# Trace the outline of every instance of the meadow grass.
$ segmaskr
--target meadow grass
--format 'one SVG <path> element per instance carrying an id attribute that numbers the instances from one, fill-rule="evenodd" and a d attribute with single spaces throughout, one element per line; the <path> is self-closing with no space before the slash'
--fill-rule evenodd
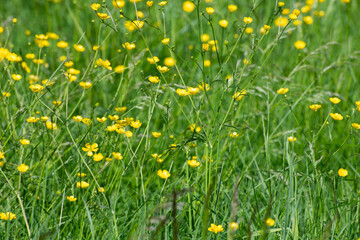
<path id="1" fill-rule="evenodd" d="M 359 200 L 359 160 L 360 98 L 358 89 L 360 60 L 359 2 L 355 0 L 315 0 L 282 2 L 263 0 L 231 1 L 204 0 L 184 1 L 143 1 L 21 0 L 13 0 L 0 3 L 0 181 L 0 239 L 300 239 L 360 239 Z"/>

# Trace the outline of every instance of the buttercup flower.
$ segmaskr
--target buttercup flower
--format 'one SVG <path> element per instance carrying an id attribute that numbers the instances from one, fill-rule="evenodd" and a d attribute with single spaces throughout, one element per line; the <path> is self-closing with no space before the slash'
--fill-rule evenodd
<path id="1" fill-rule="evenodd" d="M 306 43 L 303 41 L 299 40 L 295 42 L 294 45 L 298 50 L 301 50 L 305 48 L 306 47 Z"/>
<path id="2" fill-rule="evenodd" d="M 27 170 L 28 172 L 29 166 L 26 165 L 22 163 L 21 165 L 17 166 L 18 171 L 19 171 L 23 173 L 25 173 Z"/>
<path id="3" fill-rule="evenodd" d="M 16 214 L 15 214 L 11 212 L 7 212 L 7 213 L 2 212 L 1 214 L 0 212 L 0 219 L 3 220 L 7 221 L 10 220 L 10 221 L 16 219 Z"/>
<path id="4" fill-rule="evenodd" d="M 285 94 L 290 90 L 287 88 L 281 88 L 277 90 L 277 93 L 280 94 Z"/>
<path id="5" fill-rule="evenodd" d="M 219 25 L 223 28 L 226 28 L 228 25 L 228 21 L 224 19 L 219 21 Z"/>
<path id="6" fill-rule="evenodd" d="M 245 24 L 249 24 L 254 20 L 250 17 L 244 17 L 243 22 L 244 20 Z"/>
<path id="7" fill-rule="evenodd" d="M 238 229 L 239 225 L 239 224 L 235 222 L 231 222 L 230 225 L 230 229 L 233 231 Z"/>
<path id="8" fill-rule="evenodd" d="M 329 99 L 332 103 L 337 104 L 342 100 L 336 97 L 331 97 L 333 98 L 329 98 Z"/>
<path id="9" fill-rule="evenodd" d="M 161 132 L 152 132 L 153 137 L 157 138 L 161 136 Z"/>
<path id="10" fill-rule="evenodd" d="M 165 179 L 169 178 L 171 175 L 167 170 L 159 170 L 158 169 L 157 174 L 160 178 Z"/>
<path id="11" fill-rule="evenodd" d="M 322 107 L 320 104 L 312 104 L 314 105 L 310 105 L 309 108 L 314 111 L 316 112 L 316 111 Z"/>
<path id="12" fill-rule="evenodd" d="M 100 153 L 95 154 L 93 156 L 93 160 L 97 162 L 102 160 L 104 158 L 102 154 Z"/>
<path id="13" fill-rule="evenodd" d="M 211 222 L 211 227 L 208 228 L 208 231 L 213 232 L 216 234 L 219 232 L 223 232 L 224 229 L 223 229 L 222 225 L 216 225 L 212 223 Z"/>
<path id="14" fill-rule="evenodd" d="M 190 13 L 188 12 L 192 12 L 195 8 L 195 4 L 193 2 L 189 1 L 185 1 L 184 0 L 183 5 L 182 7 L 184 11 Z"/>
<path id="15" fill-rule="evenodd" d="M 189 166 L 194 168 L 199 166 L 200 164 L 201 163 L 196 160 L 192 159 L 193 160 L 188 160 L 187 163 Z"/>
<path id="16" fill-rule="evenodd" d="M 27 139 L 20 139 L 20 143 L 25 146 L 25 145 L 29 145 L 30 143 L 31 142 Z"/>
<path id="17" fill-rule="evenodd" d="M 266 222 L 266 225 L 271 227 L 274 226 L 275 222 L 275 220 L 271 218 L 267 218 L 269 219 L 266 219 L 265 224 Z"/>
<path id="18" fill-rule="evenodd" d="M 338 175 L 341 177 L 346 177 L 348 175 L 348 171 L 346 169 L 340 168 L 338 171 Z"/>
<path id="19" fill-rule="evenodd" d="M 67 200 L 71 202 L 73 202 L 77 200 L 78 199 L 73 196 L 67 196 Z"/>
<path id="20" fill-rule="evenodd" d="M 76 185 L 77 188 L 85 188 L 89 187 L 89 183 L 88 183 L 85 181 L 80 181 L 82 182 L 77 182 Z"/>
<path id="21" fill-rule="evenodd" d="M 96 143 L 93 144 L 87 143 L 86 142 L 85 147 L 82 147 L 82 150 L 88 153 L 86 154 L 89 156 L 93 156 L 94 152 L 97 152 L 98 150 L 98 144 Z"/>
<path id="22" fill-rule="evenodd" d="M 341 114 L 337 113 L 330 113 L 330 115 L 333 119 L 338 121 L 339 120 L 343 120 L 343 116 Z"/>

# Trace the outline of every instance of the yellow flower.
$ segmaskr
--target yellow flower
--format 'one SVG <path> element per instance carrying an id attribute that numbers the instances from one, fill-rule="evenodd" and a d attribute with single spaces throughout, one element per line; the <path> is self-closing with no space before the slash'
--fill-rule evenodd
<path id="1" fill-rule="evenodd" d="M 105 20 L 111 17 L 106 13 L 97 13 L 97 15 L 100 19 Z"/>
<path id="2" fill-rule="evenodd" d="M 207 83 L 201 82 L 198 86 L 200 90 L 205 91 L 209 91 L 210 89 L 210 87 Z"/>
<path id="3" fill-rule="evenodd" d="M 265 224 L 266 222 L 266 225 L 271 227 L 274 226 L 275 222 L 275 220 L 271 218 L 267 218 L 269 219 L 266 219 Z"/>
<path id="4" fill-rule="evenodd" d="M 201 129 L 198 125 L 197 127 L 195 123 L 194 123 L 190 125 L 190 130 L 193 132 L 197 132 L 197 133 L 201 131 Z"/>
<path id="5" fill-rule="evenodd" d="M 239 137 L 239 133 L 235 132 L 231 132 L 233 133 L 230 133 L 230 137 L 235 138 Z"/>
<path id="6" fill-rule="evenodd" d="M 88 118 L 85 118 L 81 121 L 85 124 L 88 125 L 88 126 L 92 124 L 92 120 Z"/>
<path id="7" fill-rule="evenodd" d="M 280 94 L 285 94 L 290 90 L 287 88 L 281 88 L 277 90 L 277 93 Z"/>
<path id="8" fill-rule="evenodd" d="M 100 58 L 96 60 L 95 63 L 96 66 L 101 66 L 105 68 L 106 69 L 111 71 L 112 69 L 111 64 L 109 60 L 104 60 Z"/>
<path id="9" fill-rule="evenodd" d="M 245 24 L 249 24 L 254 20 L 250 17 L 244 17 L 243 22 L 244 20 Z"/>
<path id="10" fill-rule="evenodd" d="M 71 202 L 73 202 L 77 200 L 78 199 L 73 196 L 67 196 L 67 200 Z"/>
<path id="11" fill-rule="evenodd" d="M 59 39 L 59 35 L 53 32 L 50 32 L 46 33 L 46 36 L 50 39 L 56 40 Z"/>
<path id="12" fill-rule="evenodd" d="M 264 25 L 264 29 L 267 31 L 268 31 L 272 28 L 268 25 Z"/>
<path id="13" fill-rule="evenodd" d="M 128 50 L 131 50 L 135 48 L 137 46 L 133 43 L 126 42 L 126 44 L 125 42 L 122 46 Z"/>
<path id="14" fill-rule="evenodd" d="M 95 154 L 93 156 L 93 160 L 97 162 L 102 160 L 104 158 L 102 154 L 100 153 Z"/>
<path id="15" fill-rule="evenodd" d="M 36 85 L 31 85 L 29 86 L 30 90 L 34 92 L 35 93 L 37 93 L 43 90 L 44 88 L 44 87 L 38 84 L 34 84 Z"/>
<path id="16" fill-rule="evenodd" d="M 228 25 L 228 21 L 224 19 L 219 21 L 219 25 L 223 28 L 226 28 Z"/>
<path id="17" fill-rule="evenodd" d="M 28 53 L 24 56 L 28 59 L 34 59 L 35 58 L 35 54 L 33 53 Z"/>
<path id="18" fill-rule="evenodd" d="M 240 91 L 242 92 L 236 92 L 233 96 L 233 98 L 236 100 L 234 101 L 239 101 L 243 98 L 247 91 L 245 90 Z"/>
<path id="19" fill-rule="evenodd" d="M 298 139 L 296 137 L 290 136 L 289 138 L 288 136 L 288 141 L 291 142 L 291 143 L 296 141 Z"/>
<path id="20" fill-rule="evenodd" d="M 65 48 L 69 46 L 68 42 L 63 41 L 59 41 L 57 44 L 57 47 L 60 48 Z"/>
<path id="21" fill-rule="evenodd" d="M 281 7 L 283 7 L 285 3 L 283 2 L 278 2 L 278 6 Z"/>
<path id="22" fill-rule="evenodd" d="M 121 73 L 125 72 L 126 68 L 124 65 L 119 65 L 115 67 L 114 70 L 115 73 Z"/>
<path id="23" fill-rule="evenodd" d="M 98 117 L 96 118 L 98 122 L 99 121 L 101 123 L 105 122 L 107 119 L 106 117 L 102 117 L 100 118 Z"/>
<path id="24" fill-rule="evenodd" d="M 212 223 L 211 222 L 211 227 L 208 228 L 208 231 L 213 232 L 216 234 L 219 232 L 223 232 L 223 228 L 222 225 L 216 225 Z"/>
<path id="25" fill-rule="evenodd" d="M 352 123 L 352 127 L 358 130 L 360 129 L 360 124 L 357 124 L 357 123 Z M 0 159 L 1 159 L 1 154 L 0 154 Z M 0 152 L 0 153 L 2 153 Z"/>
<path id="26" fill-rule="evenodd" d="M 167 4 L 167 1 L 162 1 L 158 4 L 163 7 Z"/>
<path id="27" fill-rule="evenodd" d="M 33 123 L 37 122 L 41 119 L 33 117 L 29 117 L 28 119 L 27 117 L 27 122 L 32 123 Z"/>
<path id="28" fill-rule="evenodd" d="M 292 20 L 296 20 L 298 16 L 294 13 L 290 13 L 292 14 L 289 14 L 289 18 Z"/>
<path id="29" fill-rule="evenodd" d="M 74 63 L 73 61 L 68 61 L 64 63 L 64 66 L 67 67 L 71 67 L 75 64 Z"/>
<path id="30" fill-rule="evenodd" d="M 12 78 L 14 81 L 18 81 L 22 79 L 22 76 L 19 74 L 12 74 Z"/>
<path id="31" fill-rule="evenodd" d="M 285 27 L 288 23 L 288 19 L 284 17 L 279 17 L 275 20 L 275 24 L 278 28 L 278 26 L 283 27 Z"/>
<path id="32" fill-rule="evenodd" d="M 101 5 L 97 3 L 93 3 L 92 5 L 91 3 L 91 8 L 95 11 L 97 11 L 101 6 Z"/>
<path id="33" fill-rule="evenodd" d="M 341 114 L 337 113 L 330 113 L 330 116 L 335 120 L 343 120 L 343 116 Z"/>
<path id="34" fill-rule="evenodd" d="M 187 162 L 189 166 L 194 168 L 199 166 L 200 164 L 201 163 L 196 160 L 192 159 L 193 160 L 188 160 Z"/>
<path id="35" fill-rule="evenodd" d="M 171 67 L 175 65 L 176 61 L 176 60 L 171 57 L 168 57 L 164 59 L 164 64 L 169 67 Z"/>
<path id="36" fill-rule="evenodd" d="M 137 129 L 137 128 L 141 127 L 142 124 L 141 123 L 138 119 L 137 121 L 135 121 L 131 122 L 130 126 Z"/>
<path id="37" fill-rule="evenodd" d="M 303 18 L 303 21 L 308 25 L 312 24 L 313 22 L 313 18 L 311 16 L 307 16 Z"/>
<path id="38" fill-rule="evenodd" d="M 113 7 L 118 8 L 119 8 L 119 9 L 124 7 L 126 3 L 125 2 L 124 0 L 113 0 L 112 3 Z"/>
<path id="39" fill-rule="evenodd" d="M 50 121 L 47 121 L 46 124 L 47 129 L 52 130 L 57 130 L 57 124 Z"/>
<path id="40" fill-rule="evenodd" d="M 112 157 L 113 155 L 114 159 L 118 160 L 122 160 L 123 158 L 122 154 L 118 152 L 112 152 Z"/>
<path id="41" fill-rule="evenodd" d="M 301 50 L 305 48 L 306 47 L 306 43 L 303 41 L 299 40 L 295 42 L 294 45 L 298 50 Z"/>
<path id="42" fill-rule="evenodd" d="M 148 7 L 154 6 L 153 5 L 153 1 L 147 1 L 146 3 Z"/>
<path id="43" fill-rule="evenodd" d="M 80 81 L 79 86 L 86 90 L 87 89 L 91 88 L 92 87 L 92 83 L 90 82 L 81 82 Z"/>
<path id="44" fill-rule="evenodd" d="M 129 138 L 133 136 L 133 133 L 130 131 L 126 131 L 125 134 L 125 136 Z"/>
<path id="45" fill-rule="evenodd" d="M 80 181 L 82 182 L 77 182 L 76 185 L 77 188 L 85 188 L 89 187 L 89 183 L 88 183 L 85 181 Z"/>
<path id="46" fill-rule="evenodd" d="M 301 10 L 295 9 L 294 8 L 293 13 L 298 16 L 299 16 L 301 12 L 299 11 Z"/>
<path id="47" fill-rule="evenodd" d="M 338 171 L 338 175 L 341 177 L 346 177 L 348 175 L 348 171 L 346 169 L 340 168 Z"/>
<path id="48" fill-rule="evenodd" d="M 152 83 L 154 83 L 154 84 L 159 82 L 160 81 L 159 77 L 155 76 L 149 76 L 148 80 Z"/>
<path id="49" fill-rule="evenodd" d="M 329 98 L 329 99 L 332 103 L 337 104 L 342 100 L 336 97 L 331 97 L 333 98 Z"/>
<path id="50" fill-rule="evenodd" d="M 53 105 L 57 106 L 61 105 L 62 102 L 60 101 L 53 100 L 52 103 Z"/>
<path id="51" fill-rule="evenodd" d="M 233 4 L 229 4 L 231 5 L 227 5 L 229 6 L 227 7 L 229 12 L 234 12 L 239 8 L 235 5 Z"/>
<path id="52" fill-rule="evenodd" d="M 309 108 L 314 111 L 316 112 L 316 111 L 322 107 L 320 104 L 312 104 L 314 105 L 310 105 Z"/>
<path id="53" fill-rule="evenodd" d="M 195 8 L 195 4 L 193 2 L 189 1 L 186 1 L 184 2 L 182 7 L 184 11 L 190 13 L 188 12 L 192 12 Z"/>
<path id="54" fill-rule="evenodd" d="M 7 92 L 2 92 L 2 95 L 7 98 L 11 96 L 11 93 Z M 0 98 L 1 100 L 1 96 Z"/>
<path id="55" fill-rule="evenodd" d="M 2 151 L 0 151 L 0 159 L 6 158 L 5 157 L 5 153 Z"/>
<path id="56" fill-rule="evenodd" d="M 115 121 L 119 119 L 119 116 L 115 114 L 116 115 L 108 115 L 108 116 L 111 121 Z"/>
<path id="57" fill-rule="evenodd" d="M 161 132 L 152 132 L 153 137 L 158 138 L 161 136 Z"/>
<path id="58" fill-rule="evenodd" d="M 23 173 L 25 173 L 27 170 L 28 172 L 29 166 L 26 165 L 22 163 L 21 165 L 17 166 L 18 171 L 19 171 Z"/>
<path id="59" fill-rule="evenodd" d="M 0 219 L 3 220 L 7 220 L 5 221 L 9 220 L 12 221 L 10 220 L 16 219 L 16 214 L 12 213 L 13 212 L 9 212 L 5 213 L 3 212 L 1 213 L 0 214 Z"/>
<path id="60" fill-rule="evenodd" d="M 154 64 L 158 62 L 159 62 L 159 58 L 156 56 L 151 57 L 153 58 L 147 58 L 147 60 L 150 64 Z"/>
<path id="61" fill-rule="evenodd" d="M 25 145 L 29 145 L 30 143 L 31 142 L 27 139 L 20 139 L 20 143 L 25 146 Z"/>
<path id="62" fill-rule="evenodd" d="M 88 174 L 85 173 L 78 173 L 78 177 L 84 177 Z"/>
<path id="63" fill-rule="evenodd" d="M 99 187 L 98 190 L 98 192 L 105 192 L 105 189 L 103 187 Z"/>
<path id="64" fill-rule="evenodd" d="M 160 178 L 165 179 L 169 178 L 171 175 L 167 170 L 159 170 L 158 169 L 157 174 Z"/>
<path id="65" fill-rule="evenodd" d="M 176 92 L 179 96 L 187 96 L 189 94 L 187 90 L 185 89 L 177 89 Z"/>
<path id="66" fill-rule="evenodd" d="M 98 150 L 98 144 L 96 143 L 93 144 L 87 143 L 86 142 L 85 147 L 82 147 L 82 150 L 88 153 L 86 154 L 89 156 L 93 156 L 93 152 L 97 152 Z"/>
<path id="67" fill-rule="evenodd" d="M 81 122 L 83 119 L 83 117 L 79 115 L 77 116 L 73 116 L 73 120 L 76 122 Z"/>
<path id="68" fill-rule="evenodd" d="M 159 66 L 161 65 L 157 66 L 157 70 L 161 72 L 161 73 L 165 73 L 170 70 L 169 69 L 169 68 L 165 66 Z"/>
<path id="69" fill-rule="evenodd" d="M 194 87 L 191 87 L 187 88 L 187 91 L 189 95 L 195 95 L 199 92 L 199 88 Z"/>
<path id="70" fill-rule="evenodd" d="M 211 15 L 215 12 L 214 8 L 210 7 L 208 7 L 205 9 L 208 14 Z"/>
<path id="71" fill-rule="evenodd" d="M 160 41 L 165 45 L 169 44 L 170 40 L 170 38 L 165 38 Z"/>
<path id="72" fill-rule="evenodd" d="M 245 30 L 246 35 L 247 34 L 249 34 L 253 33 L 253 28 L 249 27 L 248 26 Z"/>
<path id="73" fill-rule="evenodd" d="M 79 44 L 74 44 L 73 46 L 77 52 L 84 52 L 85 51 L 85 47 L 83 45 Z"/>
<path id="74" fill-rule="evenodd" d="M 231 222 L 230 224 L 230 228 L 232 231 L 237 230 L 239 226 L 238 223 L 234 222 Z"/>
<path id="75" fill-rule="evenodd" d="M 124 113 L 127 109 L 127 107 L 125 106 L 121 107 L 116 107 L 115 110 L 116 111 L 120 113 Z"/>

